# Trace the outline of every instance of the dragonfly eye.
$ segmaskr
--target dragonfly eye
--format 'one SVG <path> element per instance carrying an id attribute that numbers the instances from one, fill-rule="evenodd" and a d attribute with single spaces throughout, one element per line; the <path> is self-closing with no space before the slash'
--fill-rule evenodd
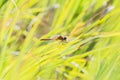
<path id="1" fill-rule="evenodd" d="M 62 39 L 66 40 L 68 38 L 66 36 Z"/>

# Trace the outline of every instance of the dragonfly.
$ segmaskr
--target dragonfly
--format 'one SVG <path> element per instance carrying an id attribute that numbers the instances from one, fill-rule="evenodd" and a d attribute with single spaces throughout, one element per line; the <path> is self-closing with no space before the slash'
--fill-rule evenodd
<path id="1" fill-rule="evenodd" d="M 49 38 L 39 39 L 42 41 L 46 41 L 51 40 L 56 41 L 60 40 L 58 41 L 66 41 L 67 40 L 67 36 L 63 36 L 59 35 L 60 36 L 57 36 L 53 38 Z"/>

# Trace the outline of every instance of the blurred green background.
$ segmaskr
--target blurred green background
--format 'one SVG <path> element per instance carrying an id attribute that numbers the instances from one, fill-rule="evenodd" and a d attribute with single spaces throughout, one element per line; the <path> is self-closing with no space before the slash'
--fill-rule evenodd
<path id="1" fill-rule="evenodd" d="M 120 49 L 120 0 L 1 0 L 0 3 L 0 80 L 120 80 Z M 60 40 L 62 39 L 54 40 L 60 35 L 63 37 L 67 36 L 67 40 Z M 44 40 L 46 39 L 54 39 L 52 40 Z"/>

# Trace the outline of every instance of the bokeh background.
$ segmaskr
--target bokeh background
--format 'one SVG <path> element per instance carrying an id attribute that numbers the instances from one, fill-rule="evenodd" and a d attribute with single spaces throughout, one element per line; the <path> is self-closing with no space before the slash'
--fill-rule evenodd
<path id="1" fill-rule="evenodd" d="M 120 49 L 120 0 L 1 0 L 0 3 L 0 80 L 120 80 Z M 56 38 L 60 35 L 68 38 L 65 40 L 53 40 Z M 44 40 L 46 39 L 53 39 L 51 40 Z"/>

